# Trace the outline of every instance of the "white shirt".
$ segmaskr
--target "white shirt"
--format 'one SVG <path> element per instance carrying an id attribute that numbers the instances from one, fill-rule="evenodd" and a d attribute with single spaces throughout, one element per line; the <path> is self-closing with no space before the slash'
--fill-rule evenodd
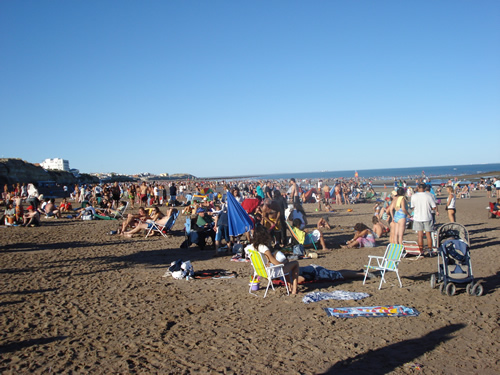
<path id="1" fill-rule="evenodd" d="M 432 212 L 436 205 L 433 196 L 424 192 L 418 192 L 413 194 L 411 198 L 411 208 L 414 208 L 414 221 L 422 222 L 431 221 L 432 219 Z"/>

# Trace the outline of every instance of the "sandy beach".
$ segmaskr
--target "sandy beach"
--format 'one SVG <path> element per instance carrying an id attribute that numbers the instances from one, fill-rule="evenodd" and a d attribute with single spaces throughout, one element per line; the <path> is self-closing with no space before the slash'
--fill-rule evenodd
<path id="1" fill-rule="evenodd" d="M 252 271 L 250 263 L 230 261 L 231 255 L 213 257 L 214 250 L 180 249 L 185 216 L 180 216 L 174 227 L 178 235 L 171 238 L 137 236 L 130 239 L 108 233 L 118 227 L 118 221 L 78 221 L 66 219 L 42 219 L 42 226 L 37 228 L 1 227 L 0 370 L 3 374 L 93 373 L 98 374 L 156 373 L 167 374 L 215 373 L 234 374 L 498 374 L 500 363 L 500 314 L 499 219 L 488 219 L 486 192 L 473 191 L 471 199 L 457 199 L 457 221 L 466 226 L 470 235 L 473 272 L 475 277 L 483 282 L 484 296 L 478 297 L 467 295 L 464 288 L 458 288 L 456 296 L 449 297 L 430 287 L 430 275 L 436 272 L 437 258 L 404 259 L 400 266 L 403 288 L 399 287 L 394 273 L 387 276 L 388 282 L 378 291 L 379 278 L 362 285 L 362 280 L 299 285 L 299 296 L 287 296 L 283 286 L 270 291 L 264 300 L 262 289 L 258 297 L 248 294 L 248 281 Z M 353 232 L 349 228 L 359 221 L 371 226 L 373 203 L 334 207 L 335 213 L 315 212 L 316 204 L 305 204 L 311 229 L 320 216 L 328 215 L 335 228 L 323 232 L 330 251 L 320 251 L 318 259 L 299 259 L 300 265 L 318 264 L 329 269 L 362 269 L 370 255 L 383 255 L 388 238 L 379 239 L 375 248 L 340 249 L 339 245 L 352 237 Z M 327 316 L 323 308 L 334 307 L 387 305 L 407 305 L 420 311 L 420 316 L 341 319 Z M 177 280 L 162 277 L 170 264 L 177 259 L 191 260 L 195 271 L 225 270 L 237 272 L 237 278 Z M 331 300 L 305 304 L 301 298 L 310 291 L 335 291 L 368 292 L 370 297 L 356 301 Z M 447 223 L 446 212 L 441 204 L 438 223 Z M 404 240 L 416 240 L 416 233 L 407 230 Z"/>

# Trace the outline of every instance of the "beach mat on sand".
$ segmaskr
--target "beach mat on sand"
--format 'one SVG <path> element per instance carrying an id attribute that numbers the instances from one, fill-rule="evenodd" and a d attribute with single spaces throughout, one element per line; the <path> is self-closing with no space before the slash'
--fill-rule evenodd
<path id="1" fill-rule="evenodd" d="M 328 316 L 343 318 L 368 317 L 389 317 L 412 316 L 418 316 L 419 312 L 415 309 L 408 307 L 400 305 L 390 305 L 388 306 L 380 306 L 358 307 L 325 308 L 324 309 Z"/>

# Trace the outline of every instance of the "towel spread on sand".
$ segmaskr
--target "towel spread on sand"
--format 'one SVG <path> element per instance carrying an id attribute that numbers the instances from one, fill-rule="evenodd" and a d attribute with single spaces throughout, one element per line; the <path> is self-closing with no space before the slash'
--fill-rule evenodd
<path id="1" fill-rule="evenodd" d="M 323 300 L 327 300 L 331 299 L 338 300 L 357 300 L 365 298 L 371 296 L 366 293 L 362 293 L 350 292 L 341 290 L 337 290 L 332 292 L 313 292 L 309 293 L 303 297 L 302 301 L 307 304 L 313 302 L 317 302 Z"/>
<path id="2" fill-rule="evenodd" d="M 380 306 L 358 307 L 325 308 L 324 309 L 329 317 L 330 316 L 344 318 L 367 317 L 388 317 L 411 316 L 418 316 L 419 312 L 415 309 L 408 307 L 400 305 L 392 305 L 388 306 Z"/>

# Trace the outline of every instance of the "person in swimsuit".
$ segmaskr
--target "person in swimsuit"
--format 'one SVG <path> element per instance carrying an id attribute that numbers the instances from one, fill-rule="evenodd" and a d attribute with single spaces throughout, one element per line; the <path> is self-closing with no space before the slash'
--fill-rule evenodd
<path id="1" fill-rule="evenodd" d="M 352 240 L 348 241 L 346 245 L 341 245 L 341 248 L 351 248 L 358 247 L 356 248 L 367 247 L 375 247 L 375 236 L 373 232 L 364 223 L 358 223 L 354 226 L 355 234 Z"/>
<path id="2" fill-rule="evenodd" d="M 397 189 L 397 196 L 393 200 L 389 209 L 389 212 L 392 218 L 394 230 L 394 236 L 392 237 L 395 242 L 393 243 L 402 244 L 403 242 L 403 237 L 406 226 L 406 219 L 408 215 L 407 204 L 404 188 L 401 187 Z"/>
<path id="3" fill-rule="evenodd" d="M 456 198 L 454 194 L 453 188 L 450 186 L 447 187 L 448 193 L 448 197 L 446 207 L 446 211 L 447 209 L 449 219 L 452 223 L 456 221 L 456 216 L 455 218 L 456 212 L 456 205 L 455 207 L 456 202 Z"/>

